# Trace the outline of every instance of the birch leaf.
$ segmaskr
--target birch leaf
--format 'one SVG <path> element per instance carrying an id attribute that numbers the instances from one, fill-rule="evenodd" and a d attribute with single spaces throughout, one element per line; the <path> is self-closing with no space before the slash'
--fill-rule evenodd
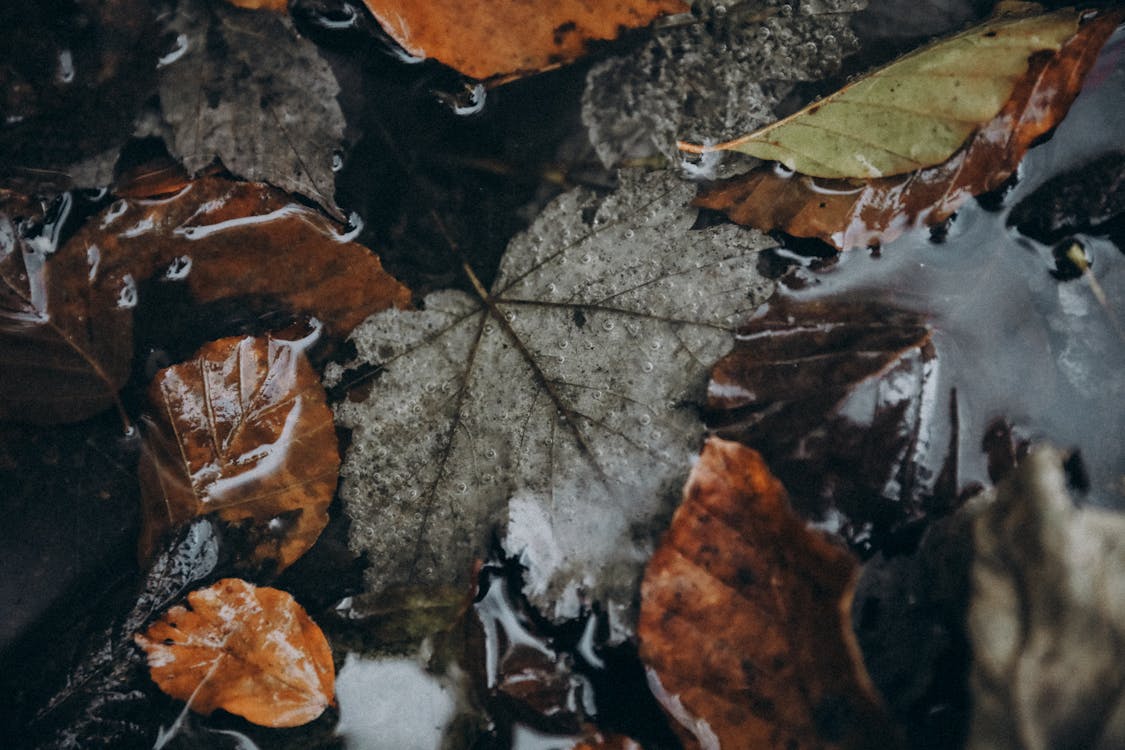
<path id="1" fill-rule="evenodd" d="M 258 12 L 197 0 L 181 0 L 167 28 L 179 38 L 179 53 L 169 53 L 160 75 L 160 98 L 163 115 L 173 130 L 168 148 L 190 171 L 197 172 L 218 157 L 229 170 L 244 179 L 265 182 L 316 201 L 337 218 L 342 216 L 334 201 L 333 155 L 344 138 L 344 117 L 336 97 L 340 89 L 332 70 L 311 42 L 299 36 L 291 20 L 284 14 Z"/>
<path id="2" fill-rule="evenodd" d="M 726 226 L 689 232 L 695 216 L 685 205 L 692 188 L 668 175 L 622 175 L 622 188 L 604 201 L 585 189 L 560 196 L 508 249 L 490 292 L 477 283 L 478 296 L 448 290 L 427 296 L 424 311 L 376 314 L 353 332 L 359 362 L 378 373 L 369 398 L 343 402 L 336 410 L 338 423 L 354 432 L 342 470 L 342 496 L 352 523 L 353 547 L 370 555 L 369 585 L 377 592 L 397 583 L 452 584 L 468 581 L 473 559 L 486 555 L 492 529 L 507 520 L 505 547 L 529 567 L 527 592 L 533 603 L 552 617 L 574 616 L 583 602 L 603 600 L 624 635 L 632 623 L 635 586 L 656 535 L 674 506 L 681 474 L 703 433 L 696 406 L 702 399 L 708 365 L 731 346 L 733 327 L 763 299 L 767 284 L 755 271 L 757 251 L 774 244 L 763 235 Z M 329 372 L 329 383 L 348 380 L 338 368 Z"/>
<path id="3" fill-rule="evenodd" d="M 804 175 L 831 178 L 875 178 L 911 172 L 946 161 L 980 127 L 997 116 L 1028 69 L 1031 56 L 1041 52 L 1054 53 L 1078 30 L 1081 13 L 1068 9 L 1038 16 L 1000 17 L 912 53 L 784 119 L 748 135 L 710 147 L 682 145 L 688 151 L 736 150 L 763 159 L 777 161 Z"/>

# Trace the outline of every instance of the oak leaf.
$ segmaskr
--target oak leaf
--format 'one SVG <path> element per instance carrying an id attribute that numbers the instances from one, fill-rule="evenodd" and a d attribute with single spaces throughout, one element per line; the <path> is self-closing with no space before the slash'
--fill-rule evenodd
<path id="1" fill-rule="evenodd" d="M 1033 54 L 1057 51 L 1077 30 L 1081 14 L 1072 9 L 1048 14 L 1022 17 L 1002 16 L 907 55 L 786 118 L 743 137 L 712 146 L 682 145 L 683 150 L 698 153 L 730 149 L 777 162 L 803 175 L 831 178 L 875 178 L 907 173 L 946 161 L 975 131 L 998 114 L 1028 70 Z"/>
<path id="2" fill-rule="evenodd" d="M 330 385 L 351 383 L 375 373 L 369 396 L 357 395 L 336 407 L 337 422 L 353 432 L 342 472 L 341 495 L 351 522 L 352 547 L 379 561 L 368 570 L 368 584 L 374 593 L 403 583 L 467 584 L 473 561 L 486 556 L 495 526 L 504 527 L 504 547 L 528 567 L 528 597 L 549 617 L 575 617 L 584 601 L 605 603 L 618 641 L 631 631 L 635 587 L 648 551 L 671 510 L 681 473 L 703 432 L 696 407 L 703 394 L 707 367 L 731 345 L 731 331 L 764 297 L 769 285 L 756 271 L 758 250 L 774 245 L 768 237 L 729 226 L 690 231 L 696 213 L 685 206 L 692 188 L 668 173 L 622 173 L 620 189 L 608 198 L 580 189 L 560 197 L 508 247 L 490 291 L 473 276 L 477 296 L 450 290 L 429 295 L 423 311 L 376 314 L 354 331 L 357 376 L 335 367 L 326 373 Z"/>
<path id="3" fill-rule="evenodd" d="M 410 0 L 363 0 L 386 32 L 410 54 L 418 58 L 431 57 L 475 79 L 515 78 L 571 62 L 585 53 L 590 41 L 613 40 L 625 29 L 644 26 L 660 15 L 689 11 L 688 5 L 681 0 L 615 0 L 595 4 L 573 0 L 557 0 L 549 4 L 525 2 L 521 0 L 495 0 L 467 3 L 462 0 L 431 0 L 423 4 Z"/>
<path id="4" fill-rule="evenodd" d="M 646 568 L 638 630 L 641 656 L 658 699 L 673 718 L 687 747 L 760 748 L 895 748 L 895 732 L 864 667 L 850 622 L 850 604 L 858 569 L 857 560 L 822 533 L 810 530 L 789 508 L 784 490 L 755 451 L 714 437 L 708 441 L 690 477 L 668 533 Z"/>
<path id="5" fill-rule="evenodd" d="M 323 388 L 301 349 L 306 342 L 234 337 L 206 344 L 190 361 L 160 371 L 149 389 L 151 410 L 144 418 L 144 440 L 139 470 L 142 488 L 143 528 L 139 545 L 142 558 L 150 556 L 163 533 L 196 516 L 216 512 L 227 522 L 251 521 L 259 538 L 253 554 L 259 559 L 271 559 L 284 569 L 312 546 L 327 523 L 327 510 L 335 490 L 339 463 L 337 442 Z"/>
<path id="6" fill-rule="evenodd" d="M 260 725 L 274 727 L 295 727 L 317 719 L 334 700 L 334 671 L 331 650 L 322 632 L 289 593 L 268 587 L 257 587 L 240 579 L 229 578 L 190 593 L 187 605 L 173 606 L 134 640 L 146 652 L 152 680 L 168 695 L 187 702 L 192 711 L 207 715 L 220 708 Z"/>
<path id="7" fill-rule="evenodd" d="M 1084 76 L 1122 16 L 1108 12 L 1084 24 L 1053 54 L 1036 54 L 998 114 L 980 128 L 965 146 L 944 162 L 907 174 L 860 181 L 822 179 L 795 173 L 785 173 L 767 166 L 702 189 L 694 205 L 725 212 L 733 221 L 764 230 L 779 229 L 795 236 L 820 238 L 840 250 L 889 242 L 915 225 L 939 223 L 953 214 L 968 198 L 1000 187 L 1011 175 L 1032 143 L 1060 123 L 1080 89 Z M 975 78 L 965 84 L 976 86 Z"/>

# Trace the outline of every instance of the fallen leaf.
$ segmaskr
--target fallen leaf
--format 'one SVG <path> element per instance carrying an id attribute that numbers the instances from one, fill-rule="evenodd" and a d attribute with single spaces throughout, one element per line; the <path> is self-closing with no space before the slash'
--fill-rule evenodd
<path id="1" fill-rule="evenodd" d="M 1035 53 L 1055 52 L 1076 32 L 1081 15 L 1072 9 L 1025 17 L 1002 16 L 907 55 L 782 120 L 743 137 L 712 146 L 681 145 L 684 150 L 695 153 L 732 149 L 778 163 L 803 175 L 832 178 L 875 178 L 903 174 L 945 162 L 976 130 L 997 116 L 1025 75 Z"/>
<path id="2" fill-rule="evenodd" d="M 240 579 L 228 578 L 188 594 L 188 606 L 178 605 L 168 610 L 142 634 L 138 633 L 134 640 L 147 654 L 151 677 L 166 694 L 187 702 L 192 711 L 207 715 L 220 708 L 257 724 L 272 727 L 295 727 L 317 719 L 334 700 L 334 671 L 331 651 L 322 632 L 289 593 L 268 587 L 257 587 Z"/>
<path id="3" fill-rule="evenodd" d="M 789 173 L 767 166 L 703 189 L 694 204 L 725 212 L 733 221 L 767 231 L 779 229 L 795 236 L 820 238 L 840 250 L 889 242 L 916 225 L 935 225 L 952 215 L 968 198 L 1000 187 L 1014 171 L 1032 143 L 1062 121 L 1098 51 L 1120 21 L 1120 14 L 1108 13 L 1082 25 L 1053 55 L 1037 54 L 999 113 L 976 133 L 966 145 L 945 162 L 908 174 L 862 181 L 816 179 L 803 174 Z"/>
<path id="4" fill-rule="evenodd" d="M 495 78 L 510 79 L 552 68 L 572 61 L 586 53 L 589 42 L 616 39 L 624 29 L 645 26 L 660 15 L 689 11 L 688 5 L 681 0 L 612 0 L 595 4 L 578 0 L 558 0 L 547 5 L 516 0 L 467 3 L 462 0 L 431 0 L 425 4 L 409 0 L 364 0 L 366 5 L 388 34 L 411 55 L 419 58 L 432 57 L 468 76 L 482 80 Z"/>
<path id="5" fill-rule="evenodd" d="M 264 182 L 314 200 L 337 218 L 343 217 L 335 203 L 333 162 L 344 139 L 344 118 L 337 99 L 340 89 L 333 72 L 312 43 L 299 35 L 288 15 L 250 11 L 200 0 L 180 0 L 165 26 L 171 36 L 178 39 L 176 50 L 165 57 L 160 73 L 160 101 L 163 114 L 172 131 L 168 149 L 194 174 L 218 159 L 233 173 L 247 180 Z"/>
<path id="6" fill-rule="evenodd" d="M 142 558 L 150 557 L 165 532 L 196 516 L 214 512 L 231 523 L 250 519 L 261 539 L 254 551 L 255 558 L 276 561 L 279 570 L 287 567 L 311 547 L 328 521 L 327 510 L 335 491 L 339 462 L 336 436 L 322 386 L 301 349 L 307 342 L 233 337 L 206 344 L 192 360 L 160 371 L 149 388 L 150 411 L 144 418 L 144 439 L 139 470 L 142 491 L 143 527 L 139 545 Z"/>
<path id="7" fill-rule="evenodd" d="M 132 355 L 131 323 L 132 311 L 127 292 L 131 280 L 117 272 L 90 279 L 91 265 L 84 248 L 81 254 L 56 252 L 58 224 L 73 206 L 74 197 L 66 193 L 54 204 L 54 218 L 46 217 L 41 207 L 22 196 L 7 193 L 0 209 L 0 414 L 0 418 L 43 423 L 78 421 L 110 407 L 128 377 Z"/>
<path id="8" fill-rule="evenodd" d="M 1023 234 L 1045 243 L 1052 243 L 1078 231 L 1102 233 L 1113 228 L 1125 212 L 1125 151 L 1103 154 L 1085 164 L 1056 176 L 1047 181 L 1015 206 L 1008 216 L 1007 225 L 1014 226 Z"/>
<path id="9" fill-rule="evenodd" d="M 797 510 L 843 536 L 858 551 L 867 553 L 882 546 L 887 537 L 932 511 L 947 511 L 957 493 L 949 462 L 955 462 L 956 420 L 938 410 L 938 361 L 927 317 L 874 302 L 823 300 L 799 301 L 778 294 L 740 329 L 734 350 L 715 364 L 708 389 L 708 424 L 725 438 L 737 440 L 761 452 L 775 474 L 787 487 Z"/>
<path id="10" fill-rule="evenodd" d="M 689 748 L 896 748 L 896 733 L 865 670 L 850 622 L 850 605 L 858 569 L 857 560 L 822 533 L 811 530 L 789 508 L 783 486 L 771 474 L 758 453 L 738 444 L 714 438 L 708 440 L 685 488 L 683 502 L 645 572 L 638 632 L 641 657 L 649 672 L 649 682 Z"/>
<path id="11" fill-rule="evenodd" d="M 477 283 L 477 296 L 449 290 L 428 295 L 424 311 L 380 313 L 352 333 L 359 359 L 348 366 L 378 373 L 369 396 L 354 395 L 335 408 L 338 424 L 352 431 L 352 442 L 342 468 L 341 496 L 351 523 L 353 547 L 379 562 L 368 570 L 368 585 L 376 593 L 396 584 L 467 584 L 474 560 L 487 556 L 493 527 L 506 521 L 504 547 L 528 567 L 528 598 L 550 617 L 575 617 L 582 603 L 598 599 L 607 606 L 617 641 L 631 630 L 635 587 L 652 543 L 671 511 L 682 470 L 703 432 L 694 404 L 701 399 L 708 365 L 730 346 L 732 328 L 760 302 L 769 285 L 755 270 L 758 249 L 773 245 L 767 237 L 728 226 L 689 232 L 696 214 L 685 206 L 692 188 L 665 172 L 648 175 L 624 172 L 618 192 L 606 198 L 580 189 L 558 198 L 528 230 L 510 243 L 490 293 Z M 354 383 L 345 369 L 329 367 L 328 385 Z"/>
<path id="12" fill-rule="evenodd" d="M 253 10 L 266 10 L 274 12 L 283 13 L 288 11 L 289 0 L 226 0 L 231 4 L 241 8 Z"/>
<path id="13" fill-rule="evenodd" d="M 968 619 L 973 655 L 971 683 L 974 708 L 967 748 L 1039 748 L 1076 747 L 1104 750 L 1125 746 L 1125 702 L 1121 688 L 1125 677 L 1125 516 L 1103 508 L 1077 506 L 1067 489 L 1066 455 L 1048 447 L 1033 448 L 1011 477 L 996 488 L 994 501 L 976 518 L 971 600 Z"/>
<path id="14" fill-rule="evenodd" d="M 696 23 L 663 28 L 639 48 L 594 64 L 587 75 L 582 104 L 582 120 L 599 159 L 609 168 L 660 156 L 674 163 L 681 158 L 676 138 L 733 137 L 775 120 L 774 109 L 793 92 L 798 83 L 816 81 L 837 73 L 842 58 L 858 49 L 858 42 L 848 23 L 854 11 L 866 4 L 864 0 L 822 0 L 816 3 L 785 3 L 768 0 L 755 4 L 693 3 L 699 15 Z"/>

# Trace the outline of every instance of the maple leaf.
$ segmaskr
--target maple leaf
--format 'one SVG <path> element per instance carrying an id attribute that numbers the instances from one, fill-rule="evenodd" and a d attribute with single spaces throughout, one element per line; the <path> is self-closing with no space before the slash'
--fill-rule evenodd
<path id="1" fill-rule="evenodd" d="M 785 491 L 756 452 L 733 442 L 710 438 L 684 489 L 684 500 L 645 572 L 638 635 L 641 656 L 658 699 L 676 722 L 687 747 L 762 748 L 895 748 L 895 732 L 864 667 L 851 625 L 850 604 L 858 568 L 856 560 L 822 533 L 810 530 L 788 507 Z"/>
<path id="2" fill-rule="evenodd" d="M 679 475 L 703 434 L 696 410 L 709 364 L 730 346 L 732 328 L 762 300 L 769 286 L 754 270 L 758 250 L 773 244 L 767 237 L 728 226 L 689 232 L 695 215 L 683 206 L 691 188 L 667 174 L 625 174 L 618 192 L 603 200 L 585 189 L 563 195 L 509 246 L 490 292 L 477 283 L 477 297 L 451 290 L 428 295 L 424 311 L 374 315 L 352 334 L 360 360 L 377 378 L 366 400 L 346 400 L 336 408 L 337 423 L 352 430 L 353 438 L 342 469 L 341 495 L 351 521 L 353 547 L 379 561 L 368 570 L 368 582 L 375 592 L 405 582 L 441 584 L 468 580 L 473 559 L 485 557 L 492 528 L 506 522 L 504 545 L 529 568 L 529 598 L 552 617 L 575 616 L 583 601 L 602 600 L 610 609 L 617 639 L 628 633 L 636 581 L 662 521 L 670 512 Z M 328 383 L 346 382 L 347 373 L 336 367 L 327 372 Z"/>
<path id="3" fill-rule="evenodd" d="M 179 39 L 177 50 L 164 58 L 160 78 L 160 99 L 163 116 L 172 129 L 169 150 L 194 174 L 218 158 L 228 170 L 245 179 L 265 182 L 314 200 L 337 218 L 343 217 L 335 202 L 333 162 L 344 136 L 344 116 L 336 98 L 340 88 L 328 63 L 320 57 L 314 44 L 299 35 L 288 15 L 247 10 L 201 0 L 180 0 L 166 23 L 168 32 Z"/>
<path id="4" fill-rule="evenodd" d="M 328 521 L 327 510 L 335 491 L 339 462 L 336 438 L 322 386 L 301 350 L 305 342 L 234 337 L 206 344 L 190 361 L 160 371 L 150 387 L 151 412 L 144 419 L 145 432 L 140 467 L 144 525 L 139 545 L 142 557 L 150 557 L 163 533 L 196 516 L 216 512 L 229 523 L 250 519 L 261 537 L 254 551 L 255 558 L 275 560 L 279 569 L 285 568 L 312 546 Z"/>
<path id="5" fill-rule="evenodd" d="M 257 587 L 240 579 L 228 578 L 188 594 L 188 606 L 178 605 L 170 609 L 134 640 L 147 654 L 151 677 L 167 695 L 186 701 L 192 710 L 207 716 L 217 708 L 242 716 L 253 723 L 273 727 L 296 727 L 318 718 L 333 701 L 334 673 L 331 651 L 322 632 L 287 592 L 267 587 Z"/>
<path id="6" fill-rule="evenodd" d="M 807 174 L 784 173 L 767 166 L 702 189 L 694 204 L 726 213 L 733 221 L 764 230 L 780 229 L 795 236 L 820 238 L 840 250 L 889 242 L 914 226 L 936 224 L 950 217 L 968 198 L 998 188 L 1008 179 L 1034 141 L 1055 127 L 1065 116 L 1099 50 L 1123 16 L 1110 12 L 1084 24 L 1052 54 L 1035 54 L 996 116 L 982 125 L 964 147 L 942 162 L 908 174 L 861 181 L 815 179 Z M 839 124 L 836 128 L 872 139 L 879 129 L 858 119 Z M 975 90 L 976 77 L 961 80 L 967 90 Z M 942 105 L 941 95 L 926 91 L 924 96 Z M 903 100 L 912 103 L 923 94 L 917 91 Z M 923 161 L 928 164 L 946 151 L 942 149 Z M 888 112 L 906 104 L 887 102 Z M 832 140 L 826 140 L 823 148 L 832 148 Z M 968 64 L 954 57 L 958 65 Z"/>
<path id="7" fill-rule="evenodd" d="M 463 0 L 430 0 L 424 4 L 408 0 L 364 0 L 366 5 L 388 34 L 411 55 L 421 58 L 432 57 L 473 78 L 505 80 L 549 69 L 574 60 L 584 54 L 590 41 L 615 39 L 625 29 L 644 26 L 661 14 L 687 12 L 690 7 L 682 0 L 614 0 L 593 4 L 579 0 L 556 0 L 548 5 L 512 0 L 490 0 L 486 2 L 467 2 Z"/>

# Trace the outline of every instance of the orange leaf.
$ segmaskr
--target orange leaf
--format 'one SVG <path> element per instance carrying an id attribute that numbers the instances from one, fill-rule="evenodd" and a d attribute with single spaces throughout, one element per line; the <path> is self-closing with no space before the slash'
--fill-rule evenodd
<path id="1" fill-rule="evenodd" d="M 211 586 L 188 594 L 188 606 L 174 605 L 134 641 L 146 652 L 152 680 L 168 695 L 188 702 L 191 709 L 205 716 L 220 708 L 260 725 L 274 727 L 295 727 L 317 719 L 334 699 L 334 670 L 330 646 L 319 628 L 288 592 L 254 585 L 240 579 L 223 579 Z"/>
<path id="2" fill-rule="evenodd" d="M 903 175 L 864 181 L 819 179 L 793 173 L 784 174 L 769 165 L 702 189 L 693 205 L 725 212 L 734 222 L 767 231 L 778 229 L 794 236 L 819 238 L 841 250 L 889 242 L 915 226 L 936 224 L 948 218 L 969 198 L 998 188 L 1009 178 L 1033 142 L 1056 126 L 1064 118 L 1097 54 L 1124 15 L 1110 11 L 1088 22 L 1054 54 L 1033 54 L 1028 71 L 1001 112 L 945 163 Z"/>
<path id="3" fill-rule="evenodd" d="M 690 8 L 681 0 L 610 0 L 594 3 L 583 0 L 558 0 L 548 3 L 528 2 L 524 0 L 490 0 L 471 2 L 463 0 L 363 0 L 385 31 L 409 53 L 417 57 L 432 57 L 475 79 L 513 78 L 551 68 L 570 62 L 584 54 L 589 41 L 614 39 L 625 29 L 644 26 L 661 14 L 685 12 Z"/>
<path id="4" fill-rule="evenodd" d="M 822 534 L 811 530 L 790 510 L 784 490 L 756 452 L 741 445 L 710 438 L 686 485 L 684 501 L 674 516 L 670 530 L 650 562 L 644 578 L 639 628 L 640 654 L 659 699 L 678 725 L 688 747 L 756 748 L 895 748 L 895 733 L 863 665 L 850 622 L 850 602 L 858 569 L 857 560 Z"/>
<path id="5" fill-rule="evenodd" d="M 212 342 L 202 347 L 191 361 L 161 370 L 148 390 L 152 413 L 144 418 L 145 434 L 139 470 L 144 521 L 139 545 L 141 556 L 147 558 L 164 532 L 196 516 L 216 512 L 230 523 L 250 519 L 259 538 L 254 557 L 275 560 L 280 568 L 285 568 L 312 546 L 327 523 L 327 510 L 335 490 L 340 459 L 331 412 L 326 404 L 324 389 L 297 343 L 270 338 L 233 338 Z"/>

